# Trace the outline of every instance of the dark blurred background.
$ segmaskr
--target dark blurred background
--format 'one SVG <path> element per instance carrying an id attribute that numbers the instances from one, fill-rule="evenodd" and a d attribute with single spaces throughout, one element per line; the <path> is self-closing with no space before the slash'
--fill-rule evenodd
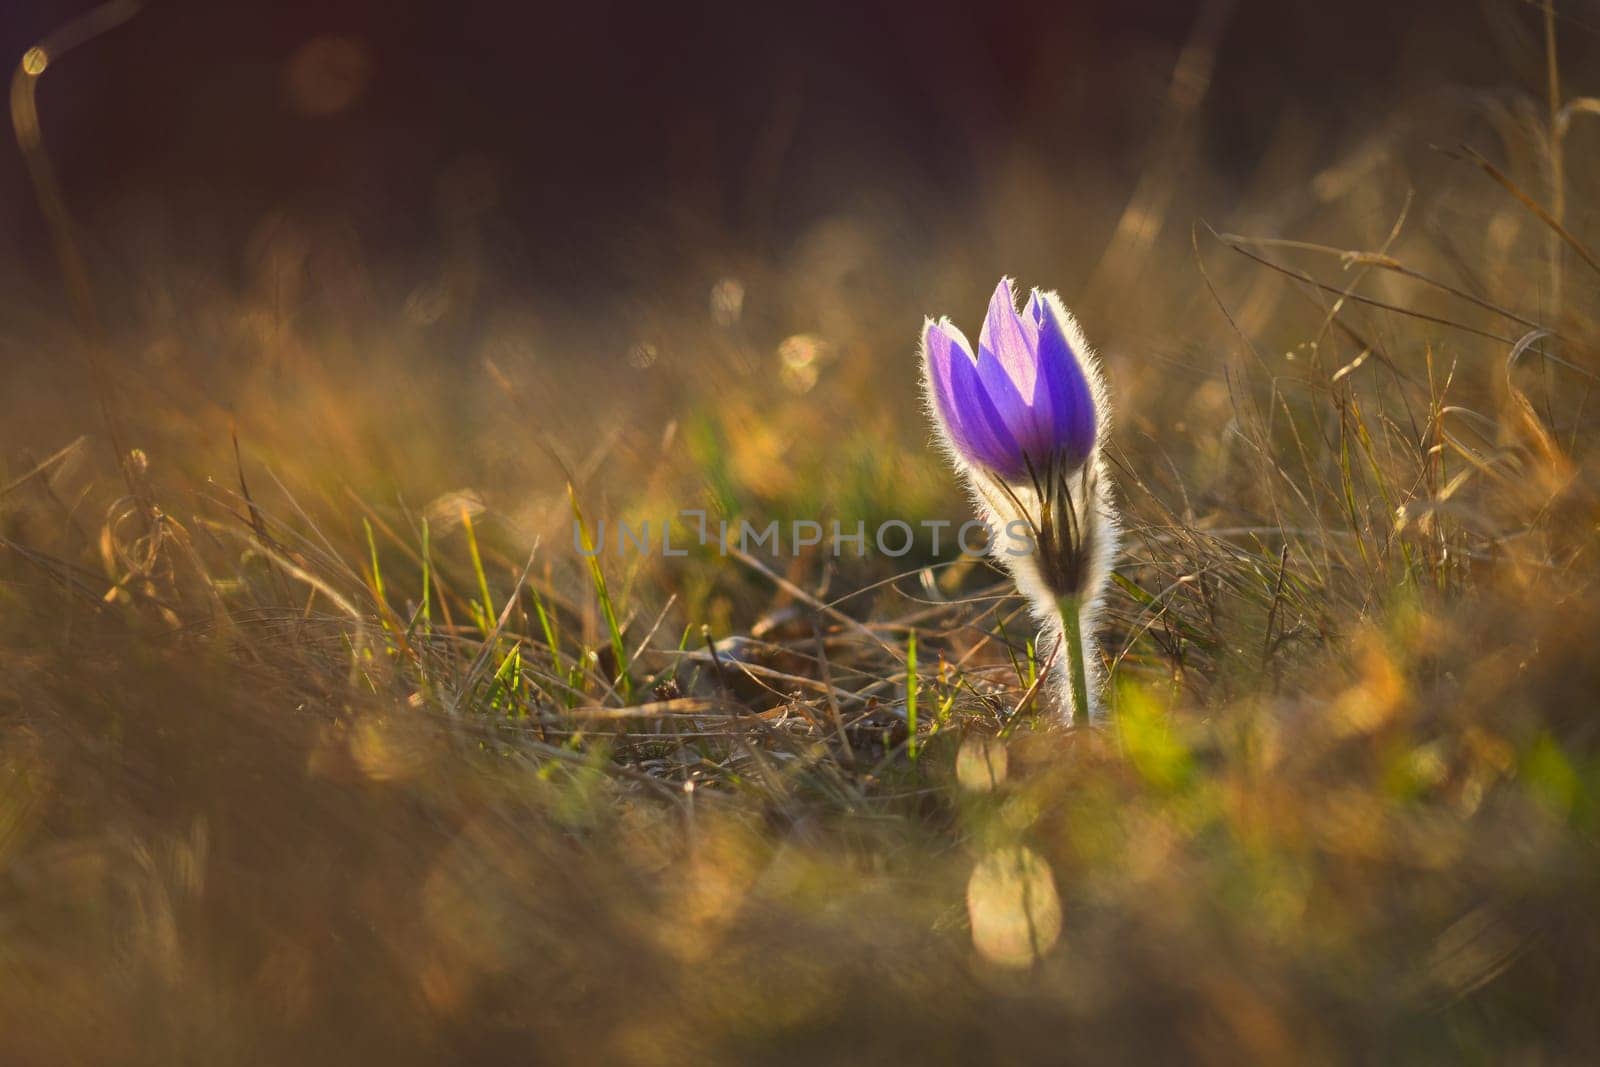
<path id="1" fill-rule="evenodd" d="M 134 20 L 67 56 L 41 83 L 44 131 L 69 197 L 92 235 L 115 244 L 118 224 L 137 217 L 146 237 L 192 254 L 241 248 L 265 214 L 279 210 L 343 220 L 377 260 L 429 252 L 448 239 L 451 212 L 491 212 L 480 254 L 497 275 L 582 307 L 596 292 L 647 289 L 675 275 L 674 249 L 724 241 L 755 252 L 779 247 L 839 205 L 893 203 L 900 226 L 916 227 L 962 210 L 992 156 L 1021 148 L 1056 165 L 1065 182 L 1089 164 L 1109 183 L 1136 181 L 1160 121 L 1179 51 L 1208 17 L 1220 35 L 1196 161 L 1213 175 L 1248 175 L 1286 120 L 1326 131 L 1330 154 L 1342 128 L 1381 123 L 1384 104 L 1441 83 L 1490 88 L 1521 77 L 1528 89 L 1541 85 L 1538 10 L 1524 0 L 1354 0 L 1244 0 L 1207 6 L 1181 2 L 1056 3 L 638 4 L 599 2 L 554 5 L 468 0 L 330 0 L 319 4 L 238 0 L 152 0 Z M 53 300 L 47 238 L 15 150 L 0 151 L 0 233 L 21 281 Z M 0 26 L 0 51 L 12 65 L 27 46 L 90 7 L 81 0 L 11 0 Z M 1592 56 L 1600 11 L 1570 0 L 1560 5 L 1567 70 L 1580 72 Z"/>

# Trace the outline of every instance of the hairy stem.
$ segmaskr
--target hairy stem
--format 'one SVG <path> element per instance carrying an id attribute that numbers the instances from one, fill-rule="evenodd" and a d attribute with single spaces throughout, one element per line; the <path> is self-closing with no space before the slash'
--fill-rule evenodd
<path id="1" fill-rule="evenodd" d="M 1089 709 L 1083 643 L 1080 618 L 1080 598 L 1074 595 L 1066 595 L 1057 599 L 1063 625 L 1063 635 L 1072 703 L 1071 717 L 1074 726 L 1088 725 L 1089 720 Z"/>

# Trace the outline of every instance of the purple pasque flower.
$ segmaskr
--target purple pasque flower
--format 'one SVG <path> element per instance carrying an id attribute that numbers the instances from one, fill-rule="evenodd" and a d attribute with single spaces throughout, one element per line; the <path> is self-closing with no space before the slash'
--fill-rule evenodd
<path id="1" fill-rule="evenodd" d="M 924 391 L 940 436 L 991 535 L 990 556 L 1011 575 L 1042 627 L 1038 647 L 1064 649 L 1052 668 L 1061 707 L 1078 723 L 1091 721 L 1098 708 L 1103 666 L 1094 652 L 1097 629 L 1120 540 L 1120 524 L 1103 447 L 1110 425 L 1110 410 L 1098 363 L 1073 318 L 1055 295 L 1035 289 L 1019 314 L 1010 279 L 1002 279 L 990 302 L 976 354 L 959 329 L 945 319 L 925 321 L 922 346 Z M 1026 531 L 1028 542 L 1020 552 L 1008 547 L 1017 531 Z"/>
<path id="2" fill-rule="evenodd" d="M 1022 313 L 1018 314 L 1010 278 L 1003 278 L 995 291 L 982 327 L 976 356 L 963 333 L 946 318 L 924 323 L 924 355 L 933 403 L 955 449 L 964 460 L 1012 484 L 1025 484 L 1052 470 L 1070 471 L 1083 467 L 1094 451 L 1099 423 L 1095 389 L 1085 368 L 1083 345 L 1075 323 L 1054 297 L 1034 288 Z"/>

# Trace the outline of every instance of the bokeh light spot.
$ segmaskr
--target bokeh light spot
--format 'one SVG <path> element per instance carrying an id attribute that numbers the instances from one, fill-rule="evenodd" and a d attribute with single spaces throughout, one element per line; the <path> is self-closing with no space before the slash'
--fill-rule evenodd
<path id="1" fill-rule="evenodd" d="M 805 393 L 815 386 L 819 375 L 819 365 L 826 354 L 826 342 L 812 334 L 797 334 L 787 338 L 778 346 L 777 353 L 780 365 L 779 372 L 782 383 L 790 391 L 797 394 Z"/>
<path id="2" fill-rule="evenodd" d="M 712 288 L 710 296 L 710 307 L 713 320 L 719 326 L 727 327 L 736 324 L 741 317 L 745 294 L 745 286 L 738 279 L 729 277 L 719 280 Z"/>
<path id="3" fill-rule="evenodd" d="M 997 738 L 973 734 L 963 741 L 956 758 L 956 774 L 959 785 L 973 792 L 986 793 L 993 792 L 1005 782 L 1008 771 L 1008 758 L 1005 743 Z"/>
<path id="4" fill-rule="evenodd" d="M 1006 967 L 1026 967 L 1047 953 L 1061 935 L 1062 911 L 1054 877 L 1047 863 L 1036 853 L 1023 845 L 996 849 L 980 861 L 969 878 L 967 904 L 974 947 L 987 961 Z"/>

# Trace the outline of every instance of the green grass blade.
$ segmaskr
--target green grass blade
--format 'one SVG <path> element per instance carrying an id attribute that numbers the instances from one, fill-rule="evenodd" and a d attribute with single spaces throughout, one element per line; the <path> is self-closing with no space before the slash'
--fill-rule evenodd
<path id="1" fill-rule="evenodd" d="M 495 613 L 484 567 L 470 512 L 464 506 L 460 513 L 468 545 L 470 557 L 480 596 L 480 601 L 473 605 L 476 622 L 486 637 L 494 628 Z"/>
<path id="2" fill-rule="evenodd" d="M 906 675 L 906 710 L 908 729 L 908 754 L 913 763 L 918 757 L 918 710 L 919 680 L 917 664 L 917 645 L 916 632 L 914 628 L 909 633 L 907 648 Z"/>
<path id="3" fill-rule="evenodd" d="M 631 680 L 628 675 L 628 659 L 616 612 L 592 536 L 580 508 L 574 487 L 569 483 L 568 494 L 595 592 L 606 626 L 616 665 L 615 685 L 625 702 L 632 702 Z"/>

